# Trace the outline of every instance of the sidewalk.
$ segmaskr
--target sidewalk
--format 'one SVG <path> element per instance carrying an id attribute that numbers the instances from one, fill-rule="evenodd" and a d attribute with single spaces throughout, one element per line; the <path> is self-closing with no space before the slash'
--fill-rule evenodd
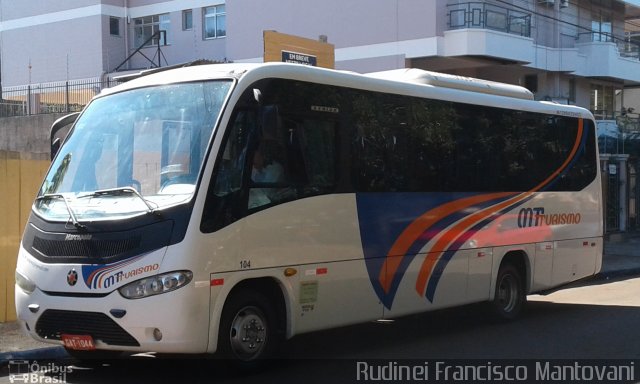
<path id="1" fill-rule="evenodd" d="M 631 233 L 611 234 L 606 236 L 604 245 L 603 266 L 600 275 L 607 278 L 619 276 L 640 274 L 640 232 L 629 232 Z"/>
<path id="2" fill-rule="evenodd" d="M 605 279 L 640 274 L 640 233 L 608 234 L 604 247 L 603 266 L 599 277 Z M 25 360 L 37 358 L 42 359 L 55 359 L 66 358 L 67 355 L 62 347 L 54 346 L 36 341 L 25 335 L 15 321 L 7 323 L 0 323 L 0 366 L 5 362 L 12 359 L 21 359 Z"/>

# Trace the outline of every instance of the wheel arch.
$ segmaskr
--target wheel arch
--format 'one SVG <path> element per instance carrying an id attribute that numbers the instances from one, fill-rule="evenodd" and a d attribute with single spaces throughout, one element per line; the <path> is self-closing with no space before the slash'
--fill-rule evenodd
<path id="1" fill-rule="evenodd" d="M 231 297 L 240 292 L 246 290 L 252 290 L 260 293 L 268 297 L 274 306 L 276 314 L 278 326 L 277 331 L 285 338 L 290 338 L 293 333 L 293 327 L 291 317 L 291 305 L 290 301 L 291 295 L 290 289 L 281 281 L 277 278 L 273 276 L 263 276 L 243 279 L 232 285 L 231 284 L 223 291 L 218 294 L 211 312 L 209 342 L 208 352 L 213 353 L 217 351 L 219 346 L 219 338 L 221 323 L 221 319 L 225 308 Z"/>
<path id="2" fill-rule="evenodd" d="M 505 251 L 501 258 L 499 263 L 495 263 L 492 273 L 490 292 L 490 300 L 493 300 L 495 296 L 495 289 L 497 276 L 500 268 L 507 264 L 512 264 L 520 273 L 525 284 L 525 293 L 529 293 L 531 287 L 532 275 L 532 266 L 533 264 L 528 252 L 524 249 L 510 249 Z"/>

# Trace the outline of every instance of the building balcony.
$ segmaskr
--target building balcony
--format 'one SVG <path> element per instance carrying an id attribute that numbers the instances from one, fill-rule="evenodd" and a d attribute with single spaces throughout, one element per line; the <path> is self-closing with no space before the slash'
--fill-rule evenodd
<path id="1" fill-rule="evenodd" d="M 531 14 L 483 2 L 467 2 L 469 3 L 452 4 L 448 5 L 448 16 L 449 20 L 448 25 L 450 30 L 469 29 L 484 29 L 497 31 L 518 36 L 527 37 L 531 37 Z"/>
<path id="2" fill-rule="evenodd" d="M 444 56 L 452 57 L 457 56 L 467 56 L 491 58 L 501 62 L 530 63 L 534 57 L 533 40 L 531 36 L 531 14 L 483 2 L 467 2 L 469 3 L 451 4 L 447 6 L 448 30 L 444 31 Z"/>
<path id="3" fill-rule="evenodd" d="M 640 84 L 640 36 L 617 37 L 609 33 L 597 32 L 580 33 L 575 36 L 564 34 L 554 40 L 554 48 L 532 38 L 532 13 L 527 13 L 523 8 L 510 8 L 479 1 L 447 5 L 448 28 L 444 31 L 444 35 L 439 53 L 446 57 L 480 57 L 502 63 L 516 63 L 544 71 L 573 73 L 578 76 L 624 82 L 626 84 Z"/>
<path id="4" fill-rule="evenodd" d="M 446 57 L 465 56 L 490 58 L 502 63 L 531 63 L 534 59 L 534 47 L 533 40 L 530 38 L 487 29 L 459 29 L 444 31 L 443 55 Z"/>
<path id="5" fill-rule="evenodd" d="M 628 84 L 640 84 L 640 58 L 638 54 L 638 46 L 636 43 L 617 38 L 611 34 L 593 33 L 584 33 L 579 35 L 578 41 L 575 45 L 578 53 L 577 58 L 577 65 L 574 72 L 578 76 L 606 79 L 622 81 Z"/>

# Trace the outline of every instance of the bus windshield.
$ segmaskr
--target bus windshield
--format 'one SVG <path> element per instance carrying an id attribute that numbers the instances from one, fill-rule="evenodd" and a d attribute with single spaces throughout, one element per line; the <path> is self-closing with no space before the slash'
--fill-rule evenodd
<path id="1" fill-rule="evenodd" d="M 81 115 L 50 169 L 36 199 L 35 211 L 44 218 L 53 221 L 111 219 L 135 215 L 188 201 L 193 195 L 214 126 L 231 86 L 232 81 L 217 81 L 164 85 L 120 92 L 94 100 Z"/>

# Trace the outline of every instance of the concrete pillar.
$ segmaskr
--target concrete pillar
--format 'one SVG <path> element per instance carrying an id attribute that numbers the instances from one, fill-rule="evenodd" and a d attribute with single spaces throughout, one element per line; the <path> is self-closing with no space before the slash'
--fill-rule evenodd
<path id="1" fill-rule="evenodd" d="M 618 161 L 619 183 L 619 228 L 620 232 L 624 232 L 627 230 L 628 214 L 628 184 L 627 177 L 628 173 L 627 164 L 629 155 L 623 154 L 615 156 Z"/>
<path id="2" fill-rule="evenodd" d="M 608 178 L 609 170 L 608 166 L 610 162 L 610 154 L 600 154 L 601 179 L 602 181 L 602 210 L 603 224 L 604 232 L 606 233 L 609 231 L 607 217 L 608 186 Z"/>

